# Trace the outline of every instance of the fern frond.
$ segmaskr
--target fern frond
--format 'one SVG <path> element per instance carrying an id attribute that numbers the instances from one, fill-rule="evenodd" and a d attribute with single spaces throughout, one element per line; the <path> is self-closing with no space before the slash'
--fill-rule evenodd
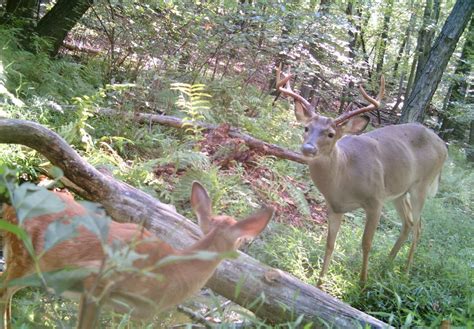
<path id="1" fill-rule="evenodd" d="M 295 203 L 300 214 L 306 217 L 311 217 L 311 211 L 308 203 L 305 196 L 304 192 L 299 189 L 289 182 L 286 182 L 286 189 L 291 198 L 293 199 Z"/>

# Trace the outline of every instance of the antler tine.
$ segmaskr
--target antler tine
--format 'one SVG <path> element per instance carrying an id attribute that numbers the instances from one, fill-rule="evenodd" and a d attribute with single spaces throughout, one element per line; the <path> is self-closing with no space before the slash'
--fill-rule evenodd
<path id="1" fill-rule="evenodd" d="M 343 114 L 338 117 L 334 120 L 336 125 L 340 125 L 352 117 L 357 115 L 377 109 L 380 107 L 380 102 L 384 95 L 385 91 L 385 80 L 383 75 L 381 75 L 380 90 L 378 95 L 376 99 L 375 99 L 368 95 L 362 85 L 359 85 L 359 89 L 363 97 L 371 104 L 365 107 L 349 112 Z"/>
<path id="2" fill-rule="evenodd" d="M 292 74 L 287 75 L 286 77 L 283 71 L 282 73 L 280 68 L 277 68 L 276 71 L 277 76 L 276 87 L 278 91 L 279 91 L 283 94 L 291 97 L 296 101 L 298 102 L 306 108 L 306 110 L 311 110 L 312 108 L 311 104 L 304 98 L 300 95 L 292 90 L 289 81 L 293 76 Z M 284 79 L 279 79 L 281 78 L 282 75 Z"/>

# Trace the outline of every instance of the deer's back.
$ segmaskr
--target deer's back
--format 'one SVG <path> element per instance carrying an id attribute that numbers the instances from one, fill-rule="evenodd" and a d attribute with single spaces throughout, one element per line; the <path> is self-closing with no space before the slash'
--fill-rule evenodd
<path id="1" fill-rule="evenodd" d="M 447 155 L 447 148 L 443 141 L 432 131 L 419 124 L 404 124 L 384 127 L 358 136 L 347 136 L 339 141 L 339 146 L 348 157 L 348 167 L 352 167 L 350 171 L 357 174 L 357 179 L 351 178 L 352 190 L 357 191 L 351 194 L 352 202 L 362 207 L 373 201 L 381 202 L 387 199 L 392 199 L 407 192 L 416 184 L 421 182 L 429 185 L 440 172 Z"/>

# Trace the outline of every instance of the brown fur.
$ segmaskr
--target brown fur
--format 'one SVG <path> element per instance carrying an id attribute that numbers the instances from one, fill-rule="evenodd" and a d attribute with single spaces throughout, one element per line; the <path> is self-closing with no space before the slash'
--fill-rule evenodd
<path id="1" fill-rule="evenodd" d="M 133 262 L 133 266 L 155 276 L 129 271 L 113 271 L 111 275 L 99 280 L 95 274 L 89 276 L 83 282 L 85 292 L 81 300 L 79 328 L 90 328 L 96 325 L 100 305 L 103 303 L 120 312 L 131 312 L 132 316 L 143 318 L 148 317 L 175 305 L 194 293 L 203 286 L 213 273 L 220 261 L 220 257 L 207 260 L 192 259 L 188 260 L 181 260 L 157 267 L 156 263 L 168 256 L 191 256 L 201 250 L 223 253 L 235 250 L 238 246 L 241 238 L 247 236 L 256 236 L 265 228 L 273 213 L 273 209 L 267 207 L 246 219 L 239 222 L 228 216 L 213 216 L 211 212 L 211 203 L 206 191 L 198 182 L 193 183 L 192 204 L 206 235 L 199 241 L 188 249 L 179 251 L 156 238 L 147 230 L 137 224 L 110 222 L 108 243 L 118 240 L 132 247 L 135 252 L 145 257 Z M 79 227 L 77 236 L 69 240 L 60 243 L 49 250 L 40 258 L 39 263 L 42 273 L 71 267 L 99 269 L 105 258 L 101 243 L 95 235 L 83 227 Z M 86 210 L 68 193 L 55 193 L 65 204 L 65 210 L 58 213 L 45 215 L 24 221 L 24 228 L 30 236 L 37 256 L 43 251 L 45 231 L 51 222 L 85 214 Z M 33 261 L 21 241 L 13 234 L 5 232 L 5 240 L 7 269 L 5 283 L 35 272 Z M 10 324 L 10 298 L 19 287 L 2 289 L 3 323 L 7 328 Z M 17 224 L 15 210 L 7 205 L 4 209 L 4 218 L 12 223 Z M 127 304 L 129 308 L 113 301 L 118 300 Z M 106 296 L 98 303 L 97 296 Z"/>

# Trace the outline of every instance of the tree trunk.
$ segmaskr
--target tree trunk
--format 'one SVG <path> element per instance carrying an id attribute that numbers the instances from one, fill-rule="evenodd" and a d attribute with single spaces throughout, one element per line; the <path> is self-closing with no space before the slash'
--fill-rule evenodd
<path id="1" fill-rule="evenodd" d="M 331 0 L 321 0 L 319 6 L 318 12 L 325 14 L 329 13 L 330 8 L 331 4 Z"/>
<path id="2" fill-rule="evenodd" d="M 451 138 L 462 140 L 464 136 L 464 131 L 458 127 L 456 121 L 451 118 L 452 113 L 456 106 L 456 103 L 464 101 L 468 90 L 468 80 L 472 67 L 472 63 L 469 57 L 471 56 L 474 51 L 474 19 L 472 17 L 466 39 L 462 49 L 460 58 L 457 61 L 454 80 L 448 89 L 448 92 L 446 96 L 445 106 L 444 106 L 441 114 L 442 118 L 442 124 L 440 130 L 440 137 L 447 141 Z"/>
<path id="3" fill-rule="evenodd" d="M 181 249 L 191 245 L 200 236 L 199 227 L 177 213 L 172 206 L 164 204 L 147 194 L 101 173 L 85 161 L 58 135 L 36 123 L 20 120 L 0 119 L 0 143 L 9 143 L 22 144 L 36 150 L 48 158 L 52 164 L 62 169 L 67 180 L 65 184 L 85 198 L 102 204 L 110 216 L 116 220 L 143 223 L 153 233 L 174 247 Z M 256 315 L 273 323 L 280 323 L 294 320 L 301 315 L 305 323 L 312 322 L 318 327 L 329 325 L 344 328 L 356 326 L 378 328 L 386 328 L 388 325 L 343 303 L 318 289 L 302 282 L 285 272 L 271 268 L 240 252 L 240 258 L 223 261 L 207 285 L 217 293 L 253 311 Z"/>
<path id="4" fill-rule="evenodd" d="M 468 161 L 473 162 L 474 162 L 474 120 L 471 120 L 470 123 L 469 139 L 468 146 L 466 149 L 466 157 Z"/>
<path id="5" fill-rule="evenodd" d="M 415 24 L 416 20 L 416 16 L 414 8 L 413 9 L 414 0 L 412 0 L 410 4 L 409 8 L 412 12 L 406 31 L 399 49 L 395 62 L 393 72 L 393 77 L 397 76 L 400 63 L 404 58 L 403 63 L 405 60 L 406 56 L 410 53 L 411 49 L 411 44 L 410 40 Z M 401 75 L 404 76 L 405 74 L 405 69 Z"/>
<path id="6" fill-rule="evenodd" d="M 357 13 L 360 18 L 361 22 L 360 27 L 359 38 L 361 49 L 363 54 L 364 60 L 367 66 L 367 72 L 369 80 L 370 82 L 372 79 L 372 72 L 370 67 L 369 56 L 366 46 L 365 39 L 365 29 L 368 25 L 368 23 L 370 19 L 371 13 L 370 11 L 366 12 L 366 15 L 364 19 L 362 18 L 363 16 L 362 8 L 360 5 L 358 9 L 357 8 Z"/>
<path id="7" fill-rule="evenodd" d="M 382 72 L 383 67 L 388 35 L 389 26 L 393 10 L 393 0 L 388 0 L 386 6 L 384 13 L 382 30 L 379 47 L 378 49 L 377 58 L 376 73 L 379 74 Z"/>
<path id="8" fill-rule="evenodd" d="M 55 56 L 57 53 L 68 32 L 74 27 L 84 14 L 93 4 L 93 0 L 58 0 L 52 8 L 39 21 L 36 26 L 33 20 L 38 13 L 39 0 L 7 0 L 6 10 L 7 14 L 0 23 L 9 24 L 14 23 L 17 28 L 21 28 L 20 39 L 24 49 L 34 52 L 39 50 L 33 47 L 32 36 L 36 33 L 39 37 L 48 38 L 52 46 L 48 51 L 51 56 Z"/>
<path id="9" fill-rule="evenodd" d="M 35 16 L 36 11 L 37 13 L 38 0 L 7 0 L 6 7 L 6 11 L 8 14 L 13 16 L 32 20 Z"/>
<path id="10" fill-rule="evenodd" d="M 403 86 L 407 72 L 408 62 L 408 57 L 411 52 L 411 43 L 410 39 L 416 22 L 416 17 L 413 6 L 414 1 L 412 1 L 410 7 L 412 11 L 407 29 L 394 66 L 393 77 L 396 77 L 398 72 L 399 66 L 402 62 L 403 66 L 399 79 L 398 91 L 396 101 L 392 109 L 393 111 L 397 110 L 400 103 L 402 102 Z M 414 70 L 410 72 L 408 81 L 407 82 L 406 91 L 410 89 L 413 81 Z M 408 94 L 405 94 L 405 101 L 408 97 Z M 413 68 L 416 67 L 412 65 Z"/>
<path id="11" fill-rule="evenodd" d="M 432 3 L 433 0 L 426 0 L 424 11 L 422 24 L 418 33 L 417 44 L 414 57 L 412 63 L 405 93 L 405 100 L 407 100 L 410 94 L 413 82 L 417 80 L 416 77 L 420 75 L 418 71 L 423 67 L 419 63 L 420 58 L 425 51 L 424 48 L 429 47 L 425 50 L 427 55 L 428 53 L 431 42 L 431 39 L 427 45 L 426 38 L 427 29 L 430 19 L 431 15 Z"/>
<path id="12" fill-rule="evenodd" d="M 56 55 L 61 45 L 67 34 L 77 23 L 93 3 L 93 0 L 59 0 L 54 6 L 37 24 L 36 31 L 40 37 L 48 38 L 52 43 L 52 48 L 50 51 L 50 55 L 52 56 Z"/>
<path id="13" fill-rule="evenodd" d="M 441 32 L 430 51 L 426 63 L 421 71 L 419 79 L 415 81 L 413 89 L 405 105 L 399 122 L 415 122 L 413 121 L 423 122 L 425 111 L 435 92 L 451 56 L 462 33 L 469 21 L 473 12 L 474 4 L 473 0 L 458 0 L 446 21 Z"/>
<path id="14" fill-rule="evenodd" d="M 351 58 L 355 58 L 356 56 L 356 50 L 358 35 L 361 27 L 360 26 L 360 22 L 356 23 L 354 20 L 354 1 L 356 0 L 349 0 L 346 9 L 346 13 L 348 20 L 351 24 L 355 30 L 354 32 L 352 29 L 348 29 L 349 41 L 349 57 Z"/>
<path id="15" fill-rule="evenodd" d="M 423 25 L 419 33 L 419 37 L 417 47 L 417 54 L 418 58 L 417 67 L 414 80 L 415 82 L 419 79 L 421 72 L 423 68 L 426 63 L 436 29 L 435 28 L 439 18 L 440 6 L 440 0 L 427 0 L 423 18 Z"/>

